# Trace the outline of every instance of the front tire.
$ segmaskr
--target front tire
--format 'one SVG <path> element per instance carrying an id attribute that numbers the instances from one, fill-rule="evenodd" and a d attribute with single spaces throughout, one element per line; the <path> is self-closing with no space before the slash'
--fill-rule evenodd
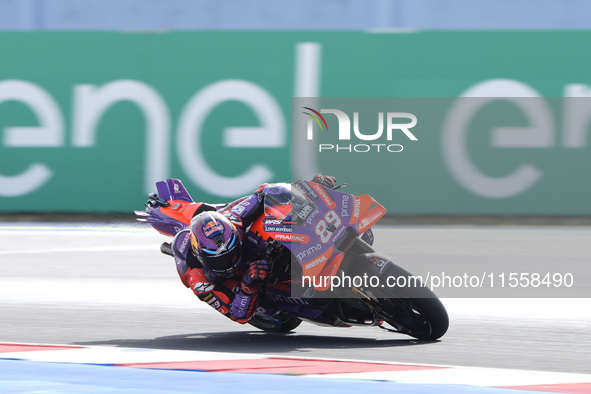
<path id="1" fill-rule="evenodd" d="M 418 339 L 423 340 L 436 340 L 443 336 L 447 331 L 449 324 L 448 314 L 439 299 L 435 298 L 378 298 L 377 302 L 381 310 L 387 318 L 387 323 L 398 330 Z"/>
<path id="2" fill-rule="evenodd" d="M 381 286 L 376 288 L 360 288 L 361 293 L 370 298 L 370 302 L 374 308 L 374 312 L 378 318 L 385 321 L 397 331 L 422 340 L 435 340 L 441 337 L 446 333 L 449 326 L 449 319 L 446 309 L 438 298 L 429 288 L 422 286 L 409 286 L 410 279 L 406 286 L 400 287 Z M 361 256 L 354 268 L 356 272 L 380 276 L 380 283 L 385 284 L 388 277 L 402 277 L 411 278 L 412 274 L 388 260 L 374 254 L 366 254 Z M 380 261 L 386 266 L 375 263 Z"/>

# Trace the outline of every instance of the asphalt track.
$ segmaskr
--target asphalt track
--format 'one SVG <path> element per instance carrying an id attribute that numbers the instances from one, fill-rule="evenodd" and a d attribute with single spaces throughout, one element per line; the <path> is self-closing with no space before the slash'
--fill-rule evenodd
<path id="1" fill-rule="evenodd" d="M 265 334 L 247 325 L 241 326 L 220 315 L 198 300 L 179 280 L 171 258 L 159 253 L 159 244 L 166 238 L 149 229 L 123 226 L 56 224 L 17 224 L 5 223 L 0 226 L 0 342 L 48 343 L 213 351 L 431 364 L 440 364 L 586 373 L 591 373 L 591 300 L 587 298 L 570 299 L 556 298 L 533 299 L 529 298 L 443 298 L 450 315 L 449 332 L 439 342 L 423 342 L 375 328 L 327 328 L 304 323 L 292 334 Z M 506 228 L 502 227 L 379 227 L 376 231 L 376 250 L 388 255 L 410 271 L 415 267 L 439 270 L 443 261 L 501 261 L 514 266 L 543 258 L 591 261 L 591 227 Z"/>

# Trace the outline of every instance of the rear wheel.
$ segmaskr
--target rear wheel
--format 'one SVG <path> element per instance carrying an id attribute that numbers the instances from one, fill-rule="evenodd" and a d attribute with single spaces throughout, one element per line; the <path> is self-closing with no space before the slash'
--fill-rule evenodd
<path id="1" fill-rule="evenodd" d="M 274 317 L 268 315 L 255 313 L 255 315 L 249 320 L 249 324 L 253 326 L 266 332 L 288 332 L 293 330 L 301 324 L 302 320 L 284 313 L 281 313 L 277 316 L 272 316 Z"/>

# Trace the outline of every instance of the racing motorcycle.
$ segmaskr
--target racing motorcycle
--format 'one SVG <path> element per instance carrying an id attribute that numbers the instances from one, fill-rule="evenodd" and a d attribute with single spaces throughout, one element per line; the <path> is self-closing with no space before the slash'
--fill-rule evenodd
<path id="1" fill-rule="evenodd" d="M 266 306 L 252 316 L 249 324 L 267 332 L 287 332 L 295 329 L 303 321 L 332 327 L 376 326 L 389 331 L 405 334 L 421 340 L 436 340 L 446 333 L 449 322 L 447 312 L 435 294 L 421 283 L 395 279 L 417 278 L 387 258 L 376 254 L 372 246 L 374 238 L 372 228 L 386 212 L 385 208 L 368 195 L 355 196 L 338 190 L 347 184 L 329 189 L 315 182 L 299 181 L 291 184 L 281 183 L 266 185 L 264 196 L 264 212 L 246 231 L 244 236 L 256 237 L 264 242 L 266 260 L 271 268 L 265 284 L 261 285 L 259 301 Z M 149 223 L 158 231 L 168 236 L 173 236 L 188 226 L 192 218 L 196 205 L 179 179 L 156 182 L 157 193 L 151 193 L 145 211 L 135 211 L 138 220 Z M 172 256 L 171 243 L 163 242 L 161 252 Z M 216 204 L 215 208 L 222 209 L 226 204 Z M 340 286 L 334 286 L 337 278 Z"/>

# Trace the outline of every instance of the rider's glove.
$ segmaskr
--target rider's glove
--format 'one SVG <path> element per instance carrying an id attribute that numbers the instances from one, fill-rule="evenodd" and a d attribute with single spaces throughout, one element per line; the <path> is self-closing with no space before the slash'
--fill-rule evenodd
<path id="1" fill-rule="evenodd" d="M 254 312 L 258 294 L 258 284 L 266 280 L 270 267 L 266 260 L 259 260 L 251 263 L 245 274 L 243 276 L 241 283 L 241 289 L 236 295 L 232 303 L 232 320 L 236 321 L 242 324 L 246 323 L 250 318 Z"/>
<path id="2" fill-rule="evenodd" d="M 331 189 L 333 188 L 335 184 L 336 178 L 332 176 L 317 174 L 312 178 L 312 182 L 314 182 Z"/>
<path id="3" fill-rule="evenodd" d="M 259 260 L 251 263 L 248 269 L 244 275 L 243 274 L 242 283 L 249 287 L 265 281 L 267 277 L 270 268 L 268 263 L 264 260 Z"/>
<path id="4" fill-rule="evenodd" d="M 247 294 L 242 290 L 237 293 L 232 303 L 231 308 L 231 319 L 239 323 L 243 324 L 247 322 L 251 318 L 254 313 L 258 295 L 256 294 Z"/>

